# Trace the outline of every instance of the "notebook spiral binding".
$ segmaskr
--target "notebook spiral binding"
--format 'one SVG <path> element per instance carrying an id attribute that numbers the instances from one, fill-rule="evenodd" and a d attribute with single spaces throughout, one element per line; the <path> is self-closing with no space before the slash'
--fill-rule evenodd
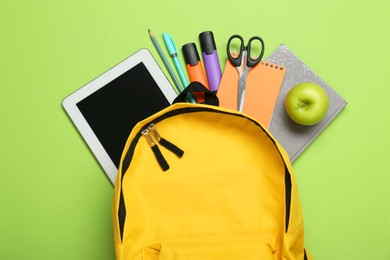
<path id="1" fill-rule="evenodd" d="M 284 67 L 267 61 L 263 61 L 263 59 L 260 63 L 260 64 L 268 67 L 277 69 L 282 70 L 284 69 Z"/>

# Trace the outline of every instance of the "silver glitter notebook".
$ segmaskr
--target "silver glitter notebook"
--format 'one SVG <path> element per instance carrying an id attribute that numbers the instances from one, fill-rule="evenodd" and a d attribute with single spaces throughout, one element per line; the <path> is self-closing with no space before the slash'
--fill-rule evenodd
<path id="1" fill-rule="evenodd" d="M 269 130 L 289 154 L 292 163 L 304 150 L 326 127 L 342 110 L 346 106 L 347 102 L 339 95 L 323 80 L 296 56 L 285 46 L 285 45 L 281 44 L 266 60 L 286 67 L 286 71 L 271 120 Z M 287 114 L 284 104 L 285 99 L 288 92 L 291 88 L 302 82 L 313 82 L 323 87 L 327 93 L 329 98 L 329 108 L 327 113 L 323 120 L 317 124 L 312 126 L 302 126 L 292 121 Z"/>

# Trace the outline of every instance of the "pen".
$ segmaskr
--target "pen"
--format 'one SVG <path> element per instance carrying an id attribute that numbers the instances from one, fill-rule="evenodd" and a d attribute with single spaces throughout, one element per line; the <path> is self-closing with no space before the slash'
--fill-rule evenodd
<path id="1" fill-rule="evenodd" d="M 174 85 L 173 87 L 176 93 L 179 94 L 183 89 L 179 82 L 174 73 L 159 44 L 153 33 L 148 28 L 149 35 L 156 49 L 171 77 L 174 83 Z"/>
<path id="2" fill-rule="evenodd" d="M 211 31 L 205 31 L 199 35 L 202 53 L 203 59 L 209 86 L 211 91 L 216 92 L 218 89 L 222 76 L 222 74 L 218 56 L 215 42 L 213 34 Z"/>
<path id="3" fill-rule="evenodd" d="M 182 83 L 183 87 L 186 88 L 189 84 L 182 68 L 179 61 L 178 56 L 177 49 L 175 44 L 172 38 L 168 33 L 164 32 L 163 34 L 163 38 L 169 54 L 172 58 L 176 69 L 178 73 Z M 190 92 L 187 97 L 188 100 L 192 103 L 196 103 L 196 101 Z"/>
<path id="4" fill-rule="evenodd" d="M 182 84 L 185 87 L 183 88 L 187 87 L 188 83 L 182 68 L 179 61 L 176 46 L 172 38 L 168 33 L 164 32 L 163 34 L 163 38 L 167 48 L 169 54 L 172 58 L 177 71 L 181 80 Z"/>

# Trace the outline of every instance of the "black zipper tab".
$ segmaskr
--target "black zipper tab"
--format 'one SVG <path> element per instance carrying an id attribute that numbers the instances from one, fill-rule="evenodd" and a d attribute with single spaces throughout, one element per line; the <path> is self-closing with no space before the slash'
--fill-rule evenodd
<path id="1" fill-rule="evenodd" d="M 172 152 L 180 158 L 183 156 L 184 152 L 183 150 L 182 150 L 178 147 L 164 138 L 161 137 L 154 124 L 153 123 L 149 125 L 148 129 L 151 133 L 156 141 L 161 145 L 167 149 Z"/>
<path id="2" fill-rule="evenodd" d="M 159 164 L 163 171 L 167 171 L 169 169 L 169 165 L 162 154 L 157 144 L 154 140 L 152 136 L 149 132 L 148 129 L 146 129 L 141 132 L 141 133 L 145 138 L 148 144 L 151 148 Z"/>

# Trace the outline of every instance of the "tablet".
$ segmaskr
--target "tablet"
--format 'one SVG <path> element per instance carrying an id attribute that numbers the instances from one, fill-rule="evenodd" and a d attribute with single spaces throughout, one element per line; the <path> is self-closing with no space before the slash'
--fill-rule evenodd
<path id="1" fill-rule="evenodd" d="M 147 49 L 141 49 L 109 70 L 65 98 L 62 103 L 65 110 L 82 136 L 111 181 L 114 183 L 125 143 L 132 129 L 136 123 L 170 105 L 177 95 L 172 86 L 151 54 Z"/>

